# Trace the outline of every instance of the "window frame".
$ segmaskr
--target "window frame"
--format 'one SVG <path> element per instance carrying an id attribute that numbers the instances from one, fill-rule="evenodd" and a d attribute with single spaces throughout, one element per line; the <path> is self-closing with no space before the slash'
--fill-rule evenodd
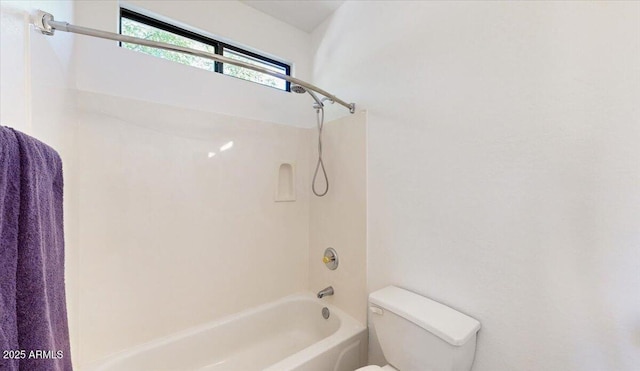
<path id="1" fill-rule="evenodd" d="M 185 29 L 157 19 L 131 10 L 124 7 L 120 7 L 119 22 L 119 33 L 122 34 L 122 19 L 126 18 L 136 22 L 194 40 L 214 47 L 215 54 L 223 56 L 224 50 L 227 49 L 245 56 L 247 56 L 272 65 L 284 68 L 287 76 L 291 76 L 291 66 L 287 64 L 256 53 L 227 43 L 222 42 L 195 32 L 190 31 Z M 278 90 L 290 92 L 291 83 L 285 80 L 285 90 L 282 89 L 231 75 L 224 74 L 223 62 L 214 61 L 215 72 L 225 75 L 238 78 L 242 80 L 257 83 L 261 85 L 277 89 Z M 118 45 L 122 47 L 122 41 Z"/>

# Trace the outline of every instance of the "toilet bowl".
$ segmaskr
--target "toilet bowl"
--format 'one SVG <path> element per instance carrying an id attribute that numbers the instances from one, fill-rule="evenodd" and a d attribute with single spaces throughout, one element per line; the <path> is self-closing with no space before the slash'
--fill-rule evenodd
<path id="1" fill-rule="evenodd" d="M 389 286 L 370 294 L 369 299 L 370 323 L 375 330 L 383 354 L 389 364 L 383 367 L 372 365 L 360 368 L 356 371 L 470 371 L 474 359 L 476 344 L 476 335 L 480 328 L 480 322 L 449 307 L 417 294 L 395 286 Z"/>

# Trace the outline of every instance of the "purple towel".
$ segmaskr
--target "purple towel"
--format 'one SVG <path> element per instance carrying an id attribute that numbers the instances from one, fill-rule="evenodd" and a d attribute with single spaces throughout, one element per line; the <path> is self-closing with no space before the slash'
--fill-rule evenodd
<path id="1" fill-rule="evenodd" d="M 4 218 L 0 221 L 2 250 L 0 266 L 9 268 L 0 272 L 2 283 L 2 323 L 4 336 L 2 346 L 9 350 L 25 351 L 24 358 L 17 360 L 0 359 L 0 370 L 8 360 L 8 370 L 49 371 L 63 371 L 72 370 L 67 319 L 64 280 L 64 244 L 62 210 L 63 194 L 62 164 L 59 156 L 53 149 L 33 138 L 14 130 L 0 127 L 2 146 L 9 149 L 0 160 L 0 170 L 3 176 L 0 182 L 0 198 L 3 202 L 0 215 Z"/>
<path id="2" fill-rule="evenodd" d="M 18 341 L 16 307 L 16 279 L 18 232 L 18 220 L 20 201 L 19 197 L 20 187 L 20 174 L 19 151 L 18 143 L 13 132 L 0 126 L 0 351 L 4 354 L 0 354 L 0 370 L 18 370 L 18 361 L 14 359 L 6 359 L 4 351 L 18 349 Z"/>

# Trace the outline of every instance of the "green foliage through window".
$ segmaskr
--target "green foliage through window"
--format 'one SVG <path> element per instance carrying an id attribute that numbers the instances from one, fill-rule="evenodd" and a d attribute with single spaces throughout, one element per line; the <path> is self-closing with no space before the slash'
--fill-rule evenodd
<path id="1" fill-rule="evenodd" d="M 272 76 L 245 68 L 229 64 L 223 64 L 223 73 L 229 75 L 243 79 L 255 82 L 274 87 L 279 89 L 286 90 L 286 81 Z M 287 74 L 285 68 L 277 66 L 273 66 L 251 57 L 226 49 L 223 52 L 223 56 L 227 57 L 265 68 L 283 74 Z"/>
<path id="2" fill-rule="evenodd" d="M 190 48 L 215 54 L 216 50 L 214 46 L 209 45 L 177 35 L 173 33 L 158 29 L 126 18 L 122 18 L 121 29 L 121 34 L 174 45 Z M 122 47 L 141 52 L 165 59 L 184 64 L 208 70 L 215 71 L 215 62 L 209 59 L 171 51 L 128 43 L 122 43 Z"/>
<path id="3" fill-rule="evenodd" d="M 288 66 L 240 49 L 208 38 L 198 36 L 198 38 L 209 42 L 207 43 L 163 29 L 155 27 L 156 24 L 189 35 L 189 32 L 133 12 L 123 9 L 122 11 L 127 13 L 121 16 L 121 34 L 198 50 L 221 55 L 233 59 L 241 61 L 283 74 L 288 75 L 289 70 Z M 206 58 L 156 48 L 128 43 L 121 43 L 122 47 L 151 55 L 179 63 L 207 70 L 221 73 L 283 90 L 288 90 L 288 85 L 286 81 L 266 74 L 230 64 L 225 64 Z M 129 18 L 128 15 L 134 15 L 145 22 Z"/>

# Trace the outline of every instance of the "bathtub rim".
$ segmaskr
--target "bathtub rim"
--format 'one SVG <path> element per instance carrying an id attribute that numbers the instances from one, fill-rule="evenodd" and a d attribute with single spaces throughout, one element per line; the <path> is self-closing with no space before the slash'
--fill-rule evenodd
<path id="1" fill-rule="evenodd" d="M 320 307 L 328 307 L 332 316 L 338 315 L 339 325 L 335 332 L 304 348 L 280 360 L 274 364 L 266 366 L 265 370 L 270 370 L 276 365 L 290 365 L 294 367 L 303 364 L 306 359 L 319 355 L 331 347 L 336 346 L 362 333 L 367 331 L 367 327 L 341 309 L 318 298 L 312 292 L 302 291 L 282 297 L 278 299 L 239 311 L 208 322 L 187 328 L 134 346 L 111 354 L 100 359 L 87 364 L 86 369 L 90 371 L 101 371 L 108 370 L 122 360 L 161 346 L 167 345 L 178 340 L 227 324 L 239 319 L 260 313 L 286 303 L 300 301 L 313 302 Z M 306 357 L 301 357 L 302 353 Z"/>

